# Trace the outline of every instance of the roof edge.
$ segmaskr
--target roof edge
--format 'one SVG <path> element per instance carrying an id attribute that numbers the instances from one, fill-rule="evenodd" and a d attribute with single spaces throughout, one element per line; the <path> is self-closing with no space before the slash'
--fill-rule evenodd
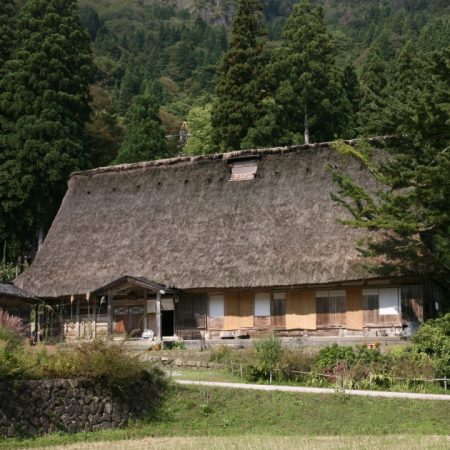
<path id="1" fill-rule="evenodd" d="M 179 156 L 170 158 L 140 162 L 106 166 L 83 171 L 76 171 L 71 173 L 69 179 L 79 176 L 87 176 L 105 173 L 120 172 L 124 172 L 153 167 L 170 166 L 182 163 L 190 163 L 204 161 L 224 160 L 225 161 L 246 156 L 255 156 L 283 154 L 291 153 L 303 150 L 322 148 L 327 148 L 337 142 L 343 142 L 349 145 L 354 145 L 359 141 L 364 140 L 361 138 L 347 140 L 339 140 L 317 143 L 298 145 L 238 150 L 229 152 L 199 155 L 193 156 Z M 393 136 L 382 136 L 378 137 L 367 138 L 366 140 L 370 142 L 383 141 Z"/>

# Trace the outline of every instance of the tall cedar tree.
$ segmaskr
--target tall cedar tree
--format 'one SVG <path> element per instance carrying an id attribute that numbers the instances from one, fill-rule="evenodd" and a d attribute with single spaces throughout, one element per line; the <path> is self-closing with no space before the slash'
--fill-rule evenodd
<path id="1" fill-rule="evenodd" d="M 281 47 L 274 53 L 272 69 L 275 77 L 278 81 L 275 97 L 279 117 L 277 121 L 279 125 L 283 130 L 283 138 L 288 141 L 299 141 L 298 135 L 303 135 L 303 142 L 308 143 L 311 135 L 315 140 L 322 140 L 331 138 L 339 130 L 338 122 L 341 117 L 339 102 L 344 94 L 339 82 L 339 76 L 335 64 L 335 48 L 331 35 L 327 32 L 324 21 L 324 13 L 321 6 L 314 6 L 310 0 L 304 0 L 297 4 L 288 19 L 284 29 Z"/>
<path id="2" fill-rule="evenodd" d="M 218 80 L 216 86 L 216 100 L 213 105 L 212 116 L 212 123 L 214 131 L 214 140 L 220 146 L 222 150 L 239 149 L 242 141 L 249 129 L 255 126 L 256 122 L 263 113 L 262 100 L 264 95 L 263 86 L 264 59 L 263 54 L 263 31 L 261 9 L 260 3 L 256 0 L 240 0 L 232 27 L 229 49 L 225 54 L 221 62 L 218 73 Z"/>
<path id="3" fill-rule="evenodd" d="M 361 93 L 361 103 L 358 118 L 359 129 L 362 135 L 371 136 L 388 132 L 390 127 L 388 122 L 385 117 L 385 111 L 388 105 L 389 87 L 389 82 L 388 67 L 382 56 L 379 47 L 374 46 L 369 49 L 367 57 L 362 67 L 360 75 Z"/>
<path id="4" fill-rule="evenodd" d="M 3 76 L 5 63 L 9 60 L 11 53 L 15 45 L 15 36 L 17 12 L 14 0 L 4 0 L 2 7 L 0 10 L 0 80 Z M 2 155 L 6 154 L 6 149 L 4 140 L 2 137 L 7 133 L 8 127 L 8 120 L 0 113 L 0 163 L 2 160 Z M 1 208 L 1 197 L 0 200 L 0 240 L 6 237 L 8 228 L 7 219 Z"/>
<path id="5" fill-rule="evenodd" d="M 158 159 L 168 156 L 165 138 L 165 134 L 161 124 L 159 113 L 159 105 L 151 94 L 144 94 L 135 97 L 127 113 L 128 126 L 123 143 L 114 162 L 118 164 L 144 161 Z"/>
<path id="6" fill-rule="evenodd" d="M 401 138 L 387 142 L 387 152 L 390 156 L 388 160 L 383 162 L 363 154 L 361 159 L 376 176 L 382 188 L 376 193 L 370 193 L 355 183 L 349 175 L 334 171 L 334 176 L 340 188 L 340 194 L 334 198 L 349 210 L 353 217 L 350 223 L 355 226 L 377 231 L 377 239 L 367 239 L 361 248 L 364 255 L 371 257 L 380 257 L 385 262 L 371 267 L 379 274 L 421 274 L 428 273 L 448 291 L 450 287 L 450 117 L 450 48 L 427 57 L 416 53 L 408 43 L 399 56 L 396 77 L 396 94 L 395 113 L 390 115 L 395 133 Z"/>
<path id="7" fill-rule="evenodd" d="M 29 0 L 19 14 L 17 28 L 17 45 L 4 68 L 4 75 L 0 81 L 0 114 L 3 129 L 0 138 L 0 218 L 7 222 L 10 234 L 17 234 L 22 241 L 33 241 L 36 231 L 46 227 L 51 221 L 66 189 L 67 179 L 70 172 L 86 167 L 89 160 L 83 137 L 84 124 L 90 116 L 88 85 L 94 74 L 89 38 L 80 25 L 75 0 Z"/>

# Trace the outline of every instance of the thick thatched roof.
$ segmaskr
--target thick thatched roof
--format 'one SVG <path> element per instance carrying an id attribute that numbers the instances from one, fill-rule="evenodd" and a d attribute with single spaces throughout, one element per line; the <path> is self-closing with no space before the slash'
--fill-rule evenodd
<path id="1" fill-rule="evenodd" d="M 344 212 L 330 199 L 330 193 L 335 187 L 326 168 L 327 164 L 345 165 L 359 181 L 367 178 L 363 168 L 335 152 L 327 143 L 304 146 L 242 151 L 209 156 L 187 157 L 101 168 L 72 174 L 68 190 L 43 246 L 31 267 L 16 280 L 15 284 L 43 297 L 50 297 L 91 292 L 125 275 L 139 276 L 155 282 L 181 289 L 302 285 L 360 279 L 366 276 L 359 265 L 354 243 L 361 233 L 337 222 Z M 230 182 L 230 160 L 255 154 L 259 157 L 256 177 L 252 180 Z"/>

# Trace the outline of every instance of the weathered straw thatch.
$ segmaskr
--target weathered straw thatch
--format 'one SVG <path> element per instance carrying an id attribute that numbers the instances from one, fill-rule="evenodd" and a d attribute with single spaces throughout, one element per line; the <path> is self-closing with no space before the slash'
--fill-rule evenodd
<path id="1" fill-rule="evenodd" d="M 31 267 L 14 282 L 41 297 L 52 297 L 90 292 L 124 275 L 141 276 L 156 282 L 181 289 L 305 285 L 360 279 L 366 276 L 358 263 L 355 241 L 361 233 L 337 222 L 344 212 L 330 199 L 330 193 L 335 187 L 326 168 L 327 164 L 349 165 L 355 178 L 363 180 L 366 174 L 361 167 L 337 153 L 325 143 L 298 147 L 252 150 L 216 155 L 180 158 L 102 168 L 72 174 L 65 198 L 43 246 Z M 256 178 L 250 181 L 229 182 L 231 158 L 250 154 L 260 155 Z"/>
<path id="2" fill-rule="evenodd" d="M 13 285 L 9 283 L 6 283 L 0 282 L 0 297 L 5 297 L 18 298 L 26 300 L 37 300 L 34 296 L 23 290 L 18 288 Z"/>

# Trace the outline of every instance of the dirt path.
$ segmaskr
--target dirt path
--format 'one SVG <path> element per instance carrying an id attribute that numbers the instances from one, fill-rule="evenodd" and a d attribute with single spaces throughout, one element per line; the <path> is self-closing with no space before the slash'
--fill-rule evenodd
<path id="1" fill-rule="evenodd" d="M 173 380 L 177 383 L 187 385 L 194 385 L 215 387 L 241 389 L 249 389 L 267 391 L 279 391 L 288 392 L 307 393 L 324 394 L 337 393 L 336 389 L 330 388 L 299 387 L 297 386 L 271 385 L 250 384 L 223 382 L 193 381 L 183 380 Z M 345 394 L 350 395 L 392 398 L 401 398 L 427 400 L 442 400 L 450 401 L 450 395 L 436 394 L 407 393 L 403 392 L 376 391 L 362 390 L 345 390 Z"/>

